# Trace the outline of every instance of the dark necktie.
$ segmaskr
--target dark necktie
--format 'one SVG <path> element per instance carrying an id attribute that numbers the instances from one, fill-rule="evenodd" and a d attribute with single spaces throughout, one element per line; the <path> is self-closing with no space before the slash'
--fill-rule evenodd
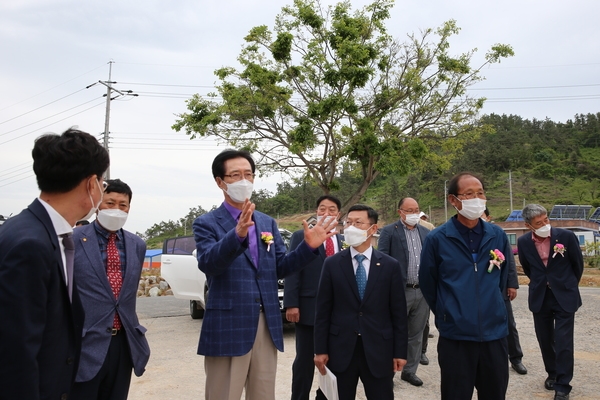
<path id="1" fill-rule="evenodd" d="M 74 242 L 71 233 L 61 235 L 63 245 L 65 250 L 66 268 L 67 282 L 68 294 L 71 301 L 72 301 L 73 283 L 73 277 L 74 255 Z"/>
<path id="2" fill-rule="evenodd" d="M 358 287 L 359 296 L 362 301 L 363 298 L 367 281 L 366 271 L 362 261 L 367 257 L 362 254 L 357 254 L 355 257 L 358 263 L 358 266 L 356 272 L 356 279 Z"/>
<path id="3" fill-rule="evenodd" d="M 333 241 L 331 237 L 329 237 L 325 242 L 325 249 L 326 257 L 332 256 L 335 253 Z"/>
<path id="4" fill-rule="evenodd" d="M 107 248 L 107 275 L 111 288 L 116 300 L 118 298 L 122 285 L 122 277 L 120 257 L 116 244 L 116 233 L 110 233 L 109 236 Z M 118 313 L 116 311 L 113 322 L 113 329 L 121 329 L 121 321 Z"/>

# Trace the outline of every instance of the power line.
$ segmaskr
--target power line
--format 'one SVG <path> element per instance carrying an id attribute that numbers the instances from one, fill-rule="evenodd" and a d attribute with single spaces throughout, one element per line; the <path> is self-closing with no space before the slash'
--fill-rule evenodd
<path id="1" fill-rule="evenodd" d="M 103 67 L 105 65 L 102 65 L 82 74 L 50 88 L 35 95 L 29 97 L 25 99 L 13 104 L 3 108 L 0 111 L 2 111 L 22 103 L 43 94 L 72 81 L 90 73 L 98 69 Z"/>
<path id="2" fill-rule="evenodd" d="M 38 132 L 42 129 L 55 124 L 59 122 L 61 122 L 74 116 L 77 115 L 103 104 L 103 102 L 102 102 L 81 111 L 49 124 L 38 128 L 34 130 L 24 134 L 0 143 L 0 145 L 8 143 L 28 135 Z"/>
<path id="3" fill-rule="evenodd" d="M 30 113 L 38 110 L 49 105 L 71 96 L 81 91 L 85 90 L 86 89 L 81 89 L 77 91 L 65 96 L 46 104 L 29 111 L 9 119 L 2 122 L 0 122 L 0 126 L 1 125 L 5 123 L 21 117 Z"/>
<path id="4" fill-rule="evenodd" d="M 19 130 L 36 124 L 43 121 L 54 117 L 82 106 L 92 102 L 98 100 L 98 98 L 94 98 L 94 99 L 88 101 L 55 114 L 41 119 L 39 120 L 14 129 L 4 133 L 0 134 L 0 137 Z M 76 115 L 78 114 L 73 114 Z"/>

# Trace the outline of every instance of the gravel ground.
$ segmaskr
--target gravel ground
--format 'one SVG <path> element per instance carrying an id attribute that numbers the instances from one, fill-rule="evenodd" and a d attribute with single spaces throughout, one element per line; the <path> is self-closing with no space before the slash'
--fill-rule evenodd
<path id="1" fill-rule="evenodd" d="M 146 372 L 142 377 L 133 377 L 129 396 L 129 400 L 162 400 L 166 399 L 197 400 L 204 398 L 205 377 L 202 357 L 195 354 L 202 320 L 193 320 L 187 315 L 183 315 L 155 318 L 140 312 L 140 322 L 149 329 L 147 333 L 152 353 Z M 598 377 L 600 370 L 600 288 L 582 288 L 583 307 L 577 312 L 575 323 L 575 373 L 572 385 L 571 400 L 600 399 L 600 384 Z M 553 399 L 553 392 L 545 390 L 543 384 L 546 375 L 533 329 L 532 317 L 527 307 L 527 286 L 519 289 L 519 296 L 512 302 L 524 356 L 523 362 L 529 371 L 527 375 L 519 375 L 511 368 L 507 399 Z M 439 399 L 439 369 L 436 349 L 438 333 L 432 328 L 435 337 L 430 340 L 428 355 L 431 363 L 427 366 L 420 366 L 416 374 L 425 382 L 422 387 L 414 387 L 395 376 L 395 393 L 397 398 L 427 400 Z M 294 328 L 291 324 L 284 327 L 285 347 L 286 351 L 278 354 L 278 364 L 276 394 L 277 399 L 290 399 L 291 366 L 294 356 Z M 367 399 L 360 386 L 356 399 Z"/>

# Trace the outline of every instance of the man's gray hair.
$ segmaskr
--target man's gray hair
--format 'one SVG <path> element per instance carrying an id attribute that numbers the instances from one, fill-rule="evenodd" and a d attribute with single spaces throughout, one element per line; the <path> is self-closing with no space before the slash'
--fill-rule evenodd
<path id="1" fill-rule="evenodd" d="M 542 206 L 538 204 L 528 204 L 523 208 L 522 213 L 522 217 L 526 223 L 527 223 L 531 224 L 531 220 L 541 215 L 547 215 L 547 210 Z"/>

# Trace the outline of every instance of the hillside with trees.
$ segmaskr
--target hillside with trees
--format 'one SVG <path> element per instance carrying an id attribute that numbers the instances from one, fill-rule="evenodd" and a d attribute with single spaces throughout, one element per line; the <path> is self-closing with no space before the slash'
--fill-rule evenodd
<path id="1" fill-rule="evenodd" d="M 563 123 L 550 120 L 529 120 L 513 115 L 483 115 L 477 122 L 481 128 L 481 134 L 465 143 L 460 155 L 445 169 L 438 168 L 440 164 L 423 164 L 406 175 L 390 173 L 377 177 L 359 201 L 371 205 L 379 212 L 383 223 L 390 222 L 397 218 L 396 209 L 397 201 L 402 197 L 409 196 L 417 198 L 423 211 L 430 212 L 434 223 L 439 224 L 444 221 L 444 182 L 456 173 L 467 170 L 480 175 L 485 180 L 488 197 L 488 205 L 495 220 L 504 220 L 510 212 L 510 202 L 508 174 L 512 171 L 513 209 L 521 209 L 524 203 L 537 202 L 549 208 L 556 204 L 589 204 L 595 207 L 600 206 L 600 114 L 576 114 L 574 118 Z M 260 190 L 255 192 L 252 199 L 261 211 L 285 221 L 283 227 L 293 230 L 299 226 L 298 219 L 288 217 L 295 215 L 304 215 L 314 211 L 316 199 L 323 194 L 323 190 L 306 174 L 304 177 L 278 183 L 276 193 Z M 190 233 L 193 219 L 207 211 L 200 207 L 196 207 L 178 221 L 159 222 L 140 236 L 148 240 L 149 247 L 157 248 L 165 237 L 179 236 Z M 343 199 L 351 194 L 356 184 L 362 180 L 361 171 L 346 167 L 336 176 L 337 188 L 330 193 Z M 444 149 L 432 147 L 428 151 L 441 157 Z M 448 216 L 454 215 L 454 210 L 448 210 Z"/>

